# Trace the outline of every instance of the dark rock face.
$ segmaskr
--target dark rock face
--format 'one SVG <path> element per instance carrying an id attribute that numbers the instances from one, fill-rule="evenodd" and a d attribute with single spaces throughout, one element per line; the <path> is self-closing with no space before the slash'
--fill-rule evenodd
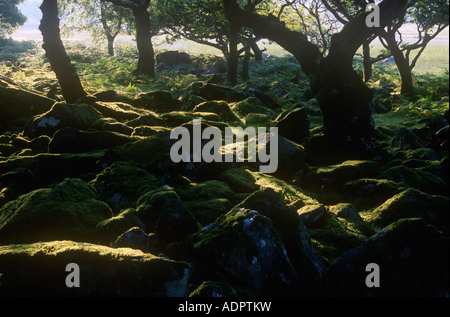
<path id="1" fill-rule="evenodd" d="M 359 247 L 352 249 L 341 255 L 338 259 L 325 274 L 323 285 L 323 292 L 335 296 L 355 296 L 359 297 L 372 296 L 424 296 L 429 297 L 448 296 L 449 292 L 448 285 L 449 281 L 448 268 L 449 263 L 448 240 L 432 226 L 426 225 L 423 221 L 416 219 L 406 219 L 393 223 L 372 237 L 365 243 Z M 371 263 L 378 264 L 380 271 L 380 288 L 367 288 L 365 281 L 369 274 L 366 270 L 366 266 Z"/>

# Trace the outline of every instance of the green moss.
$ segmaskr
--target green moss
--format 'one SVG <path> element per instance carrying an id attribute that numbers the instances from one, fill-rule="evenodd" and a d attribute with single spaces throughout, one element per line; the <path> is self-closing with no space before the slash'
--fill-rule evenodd
<path id="1" fill-rule="evenodd" d="M 449 207 L 449 201 L 448 197 L 436 195 L 429 195 L 415 189 L 408 189 L 389 199 L 380 206 L 369 212 L 365 213 L 362 215 L 365 220 L 379 227 L 384 227 L 400 219 L 409 218 L 421 218 L 426 222 L 435 225 L 438 229 L 448 233 L 449 229 L 449 215 L 448 211 Z"/>
<path id="2" fill-rule="evenodd" d="M 108 247 L 91 244 L 68 241 L 55 241 L 50 242 L 21 245 L 9 245 L 0 247 L 0 270 L 3 275 L 0 290 L 1 296 L 90 296 L 148 296 L 152 297 L 165 296 L 173 297 L 188 296 L 188 287 L 190 268 L 186 263 L 172 261 L 139 251 L 127 248 L 112 249 Z M 65 267 L 70 263 L 77 263 L 80 269 L 81 283 L 81 288 L 68 288 L 64 282 L 68 274 Z"/>
<path id="3" fill-rule="evenodd" d="M 273 122 L 268 115 L 264 114 L 256 113 L 251 113 L 247 115 L 243 118 L 243 120 L 244 124 L 249 127 L 253 127 L 256 129 L 261 127 L 263 128 L 270 129 L 271 126 L 272 128 Z"/>
<path id="4" fill-rule="evenodd" d="M 133 227 L 138 226 L 144 227 L 141 221 L 137 217 L 137 210 L 130 208 L 124 210 L 118 215 L 102 221 L 98 223 L 96 227 L 97 233 L 98 238 L 101 243 L 111 243 L 121 234 Z"/>
<path id="5" fill-rule="evenodd" d="M 314 228 L 309 230 L 312 241 L 318 251 L 324 259 L 326 263 L 330 264 L 344 252 L 350 249 L 358 246 L 365 242 L 367 238 L 358 228 L 345 220 L 341 220 L 330 214 L 326 219 L 326 224 L 318 228 Z"/>
<path id="6" fill-rule="evenodd" d="M 205 281 L 192 292 L 190 293 L 189 297 L 203 297 L 207 298 L 222 297 L 229 297 L 231 298 L 236 297 L 253 297 L 255 296 L 252 292 L 236 287 L 224 282 L 209 281 Z"/>
<path id="7" fill-rule="evenodd" d="M 93 241 L 96 231 L 96 226 L 99 222 L 112 216 L 112 212 L 108 205 L 95 199 L 95 189 L 91 186 L 78 179 L 68 179 L 52 188 L 40 189 L 21 196 L 17 199 L 8 203 L 0 209 L 0 242 L 5 243 L 16 243 L 70 239 L 82 241 Z"/>
<path id="8" fill-rule="evenodd" d="M 178 111 L 176 112 L 165 113 L 160 116 L 165 120 L 167 127 L 177 127 L 190 122 L 195 119 L 200 119 L 206 121 L 212 121 L 221 122 L 219 115 L 214 113 L 204 112 L 197 112 L 195 113 Z"/>
<path id="9" fill-rule="evenodd" d="M 244 118 L 249 114 L 253 113 L 258 114 L 262 114 L 266 115 L 270 118 L 272 118 L 276 115 L 275 112 L 265 106 L 263 102 L 257 98 L 251 97 L 245 100 L 232 104 L 231 108 L 239 117 Z"/>
<path id="10" fill-rule="evenodd" d="M 126 162 L 116 162 L 96 176 L 97 177 L 89 183 L 97 189 L 99 199 L 109 203 L 114 208 L 134 207 L 138 198 L 146 192 L 155 189 L 159 186 L 158 181 L 155 176 L 149 173 L 145 170 L 132 165 Z"/>
<path id="11" fill-rule="evenodd" d="M 229 169 L 219 175 L 219 179 L 227 183 L 233 191 L 240 193 L 251 193 L 261 188 L 256 184 L 256 180 L 249 170 L 242 168 L 232 168 L 234 169 Z"/>
<path id="12" fill-rule="evenodd" d="M 193 110 L 194 113 L 214 113 L 218 115 L 221 121 L 227 122 L 240 123 L 239 119 L 231 110 L 229 104 L 224 101 L 206 101 L 196 106 Z"/>
<path id="13" fill-rule="evenodd" d="M 318 204 L 317 200 L 311 197 L 311 193 L 309 193 L 296 186 L 284 181 L 269 175 L 264 174 L 257 172 L 253 172 L 248 170 L 248 171 L 256 181 L 256 185 L 257 185 L 262 189 L 271 188 L 280 195 L 282 201 L 287 205 L 296 202 L 300 200 L 304 202 L 304 204 Z"/>

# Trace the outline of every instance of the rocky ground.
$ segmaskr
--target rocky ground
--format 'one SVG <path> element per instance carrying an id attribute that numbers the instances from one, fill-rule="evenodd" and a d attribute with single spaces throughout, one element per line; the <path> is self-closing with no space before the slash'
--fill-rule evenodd
<path id="1" fill-rule="evenodd" d="M 131 100 L 110 90 L 88 97 L 74 106 L 22 89 L 5 78 L 0 83 L 0 296 L 32 295 L 89 296 L 449 296 L 449 251 L 448 145 L 441 136 L 448 123 L 448 115 L 392 122 L 388 114 L 376 116 L 377 126 L 375 136 L 378 146 L 369 153 L 346 151 L 328 143 L 319 127 L 310 123 L 319 113 L 313 103 L 286 113 L 260 91 L 239 91 L 209 83 L 195 82 L 179 97 L 163 91 L 144 93 Z M 169 154 L 174 141 L 169 138 L 171 129 L 182 125 L 190 129 L 194 118 L 202 118 L 203 127 L 250 126 L 279 128 L 279 169 L 274 175 L 260 174 L 257 163 L 172 163 Z M 66 288 L 66 266 L 71 262 L 80 266 L 81 288 Z M 365 283 L 368 263 L 377 263 L 381 271 L 381 288 L 368 288 Z"/>

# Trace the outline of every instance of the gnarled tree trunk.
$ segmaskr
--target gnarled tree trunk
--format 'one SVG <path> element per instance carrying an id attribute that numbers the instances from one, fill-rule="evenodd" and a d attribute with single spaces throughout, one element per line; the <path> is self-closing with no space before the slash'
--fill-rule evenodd
<path id="1" fill-rule="evenodd" d="M 40 8 L 42 12 L 42 18 L 39 28 L 43 37 L 43 47 L 50 62 L 52 69 L 56 75 L 62 90 L 64 99 L 69 103 L 73 103 L 82 97 L 87 95 L 76 72 L 75 68 L 66 52 L 60 36 L 57 0 L 44 0 Z"/>
<path id="2" fill-rule="evenodd" d="M 153 78 L 155 77 L 155 72 L 154 49 L 152 43 L 152 38 L 150 16 L 146 8 L 133 8 L 133 14 L 135 18 L 136 24 L 136 35 L 137 47 L 139 52 L 139 56 L 137 68 L 134 73 L 138 75 L 143 74 L 147 75 Z"/>
<path id="3" fill-rule="evenodd" d="M 227 19 L 231 22 L 251 28 L 256 36 L 269 39 L 277 43 L 292 54 L 300 64 L 304 73 L 309 77 L 312 90 L 316 95 L 322 112 L 325 135 L 340 144 L 345 143 L 355 145 L 367 146 L 367 140 L 371 137 L 374 127 L 370 109 L 371 93 L 353 67 L 353 57 L 364 42 L 377 32 L 377 29 L 367 27 L 366 22 L 367 13 L 362 14 L 351 21 L 338 33 L 333 36 L 330 47 L 329 53 L 325 58 L 321 53 L 318 47 L 310 42 L 305 34 L 290 30 L 275 16 L 263 16 L 241 9 L 236 0 L 223 0 Z M 385 0 L 380 4 L 381 20 L 381 27 L 389 25 L 396 16 L 404 12 L 403 9 L 407 2 L 406 0 Z"/>

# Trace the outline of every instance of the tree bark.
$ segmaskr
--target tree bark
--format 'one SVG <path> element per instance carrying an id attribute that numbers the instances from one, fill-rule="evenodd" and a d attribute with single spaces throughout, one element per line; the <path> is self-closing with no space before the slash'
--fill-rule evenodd
<path id="1" fill-rule="evenodd" d="M 154 49 L 152 43 L 151 24 L 150 20 L 150 16 L 148 12 L 148 7 L 144 8 L 137 8 L 133 9 L 133 14 L 135 18 L 136 22 L 136 38 L 139 55 L 137 68 L 134 73 L 137 75 L 145 74 L 155 79 L 155 72 Z"/>
<path id="2" fill-rule="evenodd" d="M 371 58 L 370 42 L 366 40 L 363 44 L 363 58 L 364 76 L 364 80 L 366 83 L 370 81 L 372 77 L 373 73 Z"/>
<path id="3" fill-rule="evenodd" d="M 234 23 L 230 23 L 229 46 L 228 69 L 227 79 L 233 86 L 237 85 L 238 69 L 238 63 L 239 55 L 238 50 L 239 38 L 238 33 L 240 28 L 235 25 Z"/>
<path id="4" fill-rule="evenodd" d="M 385 39 L 389 49 L 395 61 L 397 67 L 399 71 L 401 79 L 401 93 L 405 95 L 414 95 L 414 88 L 412 78 L 412 74 L 409 62 L 405 57 L 403 53 L 399 47 L 395 38 L 395 32 L 385 32 L 383 38 Z"/>
<path id="5" fill-rule="evenodd" d="M 73 103 L 82 97 L 87 95 L 76 72 L 75 68 L 66 52 L 60 36 L 57 0 L 44 0 L 40 7 L 42 14 L 41 22 L 39 28 L 43 37 L 43 47 L 50 62 L 52 70 L 54 71 L 61 87 L 64 99 L 69 103 Z"/>

